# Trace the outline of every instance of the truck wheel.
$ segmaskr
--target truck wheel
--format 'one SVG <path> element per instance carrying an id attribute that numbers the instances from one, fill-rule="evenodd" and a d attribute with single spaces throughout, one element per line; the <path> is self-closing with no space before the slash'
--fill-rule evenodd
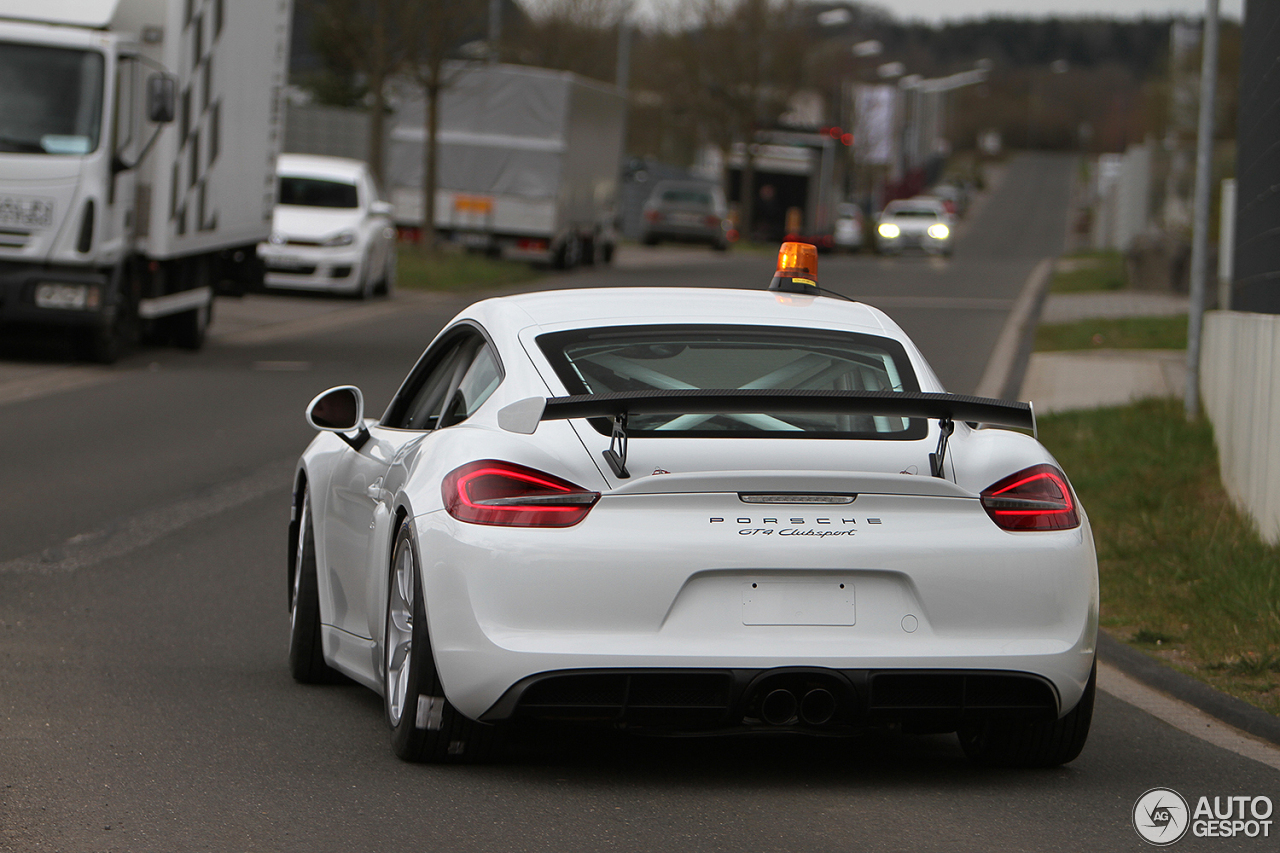
<path id="1" fill-rule="evenodd" d="M 111 364 L 117 361 L 124 349 L 123 338 L 116 323 L 108 326 L 94 328 L 82 333 L 77 343 L 78 354 L 82 359 L 102 364 Z"/>
<path id="2" fill-rule="evenodd" d="M 171 329 L 173 341 L 178 347 L 194 351 L 200 349 L 203 345 L 208 327 L 211 323 L 213 306 L 211 302 L 198 308 L 175 315 L 171 319 Z"/>
<path id="3" fill-rule="evenodd" d="M 557 254 L 555 265 L 557 269 L 566 271 L 574 269 L 581 260 L 581 242 L 576 234 L 569 236 L 562 244 Z"/>
<path id="4" fill-rule="evenodd" d="M 138 339 L 139 330 L 137 321 L 129 306 L 121 304 L 112 323 L 105 326 L 96 326 L 83 332 L 77 342 L 78 355 L 85 360 L 105 364 L 111 364 L 118 360 Z"/>

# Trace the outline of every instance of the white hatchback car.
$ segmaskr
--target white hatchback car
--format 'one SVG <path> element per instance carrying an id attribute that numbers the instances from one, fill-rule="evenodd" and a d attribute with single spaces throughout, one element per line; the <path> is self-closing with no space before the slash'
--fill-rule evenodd
<path id="1" fill-rule="evenodd" d="M 904 331 L 875 307 L 816 295 L 816 250 L 807 246 L 812 261 L 779 270 L 775 292 L 686 288 L 582 289 L 494 298 L 467 307 L 435 337 L 379 419 L 365 419 L 359 389 L 343 385 L 313 399 L 306 417 L 319 431 L 297 467 L 289 537 L 290 667 L 299 682 L 328 681 L 336 670 L 383 695 L 394 752 L 409 760 L 464 760 L 487 755 L 499 733 L 526 721 L 557 720 L 666 732 L 784 732 L 834 736 L 892 724 L 914 732 L 956 732 L 970 757 L 993 765 L 1046 766 L 1071 761 L 1085 744 L 1093 708 L 1099 582 L 1089 522 L 1059 464 L 1030 434 L 992 426 L 1035 427 L 1030 405 L 948 394 Z"/>
<path id="2" fill-rule="evenodd" d="M 396 272 L 395 231 L 390 203 L 382 200 L 367 165 L 357 160 L 309 155 L 282 154 L 277 161 L 278 193 L 269 241 L 258 245 L 258 252 L 266 268 L 267 287 L 329 291 L 365 298 L 393 292 Z"/>

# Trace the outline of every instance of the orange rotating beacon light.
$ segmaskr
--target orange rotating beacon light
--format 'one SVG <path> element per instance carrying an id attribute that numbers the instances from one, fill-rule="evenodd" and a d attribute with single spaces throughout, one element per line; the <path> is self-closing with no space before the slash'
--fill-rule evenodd
<path id="1" fill-rule="evenodd" d="M 819 291 L 817 280 L 817 247 L 811 244 L 795 242 L 784 242 L 779 252 L 776 271 L 769 286 L 768 290 L 806 294 L 817 297 Z"/>

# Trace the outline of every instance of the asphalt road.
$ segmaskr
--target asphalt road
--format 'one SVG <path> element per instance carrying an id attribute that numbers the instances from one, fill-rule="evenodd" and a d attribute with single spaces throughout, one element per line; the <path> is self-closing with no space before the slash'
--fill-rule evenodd
<path id="1" fill-rule="evenodd" d="M 548 732 L 522 742 L 507 762 L 478 767 L 411 766 L 390 754 L 380 698 L 356 686 L 301 687 L 288 678 L 284 553 L 290 470 L 311 434 L 301 418 L 306 401 L 325 387 L 354 381 L 377 412 L 435 331 L 467 300 L 461 297 L 402 298 L 389 305 L 258 300 L 227 306 L 204 353 L 145 350 L 108 369 L 58 366 L 50 354 L 0 363 L 0 851 L 354 851 L 411 848 L 470 851 L 1146 850 L 1130 825 L 1130 809 L 1144 790 L 1166 785 L 1188 797 L 1264 795 L 1280 802 L 1280 772 L 1184 733 L 1103 692 L 1085 753 L 1068 767 L 1039 772 L 996 772 L 971 766 L 951 737 L 869 736 L 855 740 L 648 740 Z M 1043 157 L 1016 161 L 965 229 L 954 259 L 822 258 L 821 283 L 884 307 L 912 334 L 952 391 L 973 391 L 1011 305 L 1035 263 L 1061 249 L 1071 162 Z M 763 288 L 773 267 L 769 256 L 635 250 L 619 268 L 549 278 L 539 286 L 687 284 Z M 1274 840 L 1185 838 L 1176 847 L 1197 850 L 1275 850 Z M 286 314 L 285 305 L 303 319 L 258 329 L 233 326 L 249 310 Z"/>

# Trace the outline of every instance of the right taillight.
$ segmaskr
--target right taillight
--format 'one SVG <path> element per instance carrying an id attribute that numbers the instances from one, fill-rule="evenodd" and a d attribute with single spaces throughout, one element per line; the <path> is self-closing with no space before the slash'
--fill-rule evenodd
<path id="1" fill-rule="evenodd" d="M 1014 531 L 1062 530 L 1077 527 L 1080 523 L 1079 513 L 1064 474 L 1051 464 L 1041 464 L 1027 468 L 1000 480 L 983 491 L 980 496 L 983 507 L 995 523 L 1003 529 Z"/>
<path id="2" fill-rule="evenodd" d="M 494 460 L 481 460 L 461 466 L 446 476 L 441 484 L 445 508 L 452 517 L 470 523 L 501 526 L 562 528 L 572 526 L 583 520 L 601 496 L 598 492 L 589 491 L 553 475 L 510 462 Z"/>

